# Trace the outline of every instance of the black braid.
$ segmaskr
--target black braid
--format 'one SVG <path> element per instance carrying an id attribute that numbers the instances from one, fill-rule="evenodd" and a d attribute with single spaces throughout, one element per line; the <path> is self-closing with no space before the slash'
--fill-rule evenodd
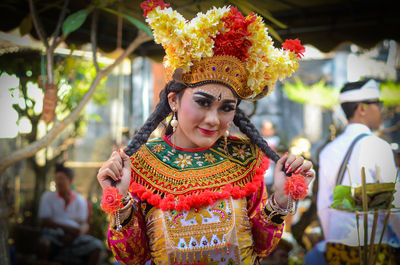
<path id="1" fill-rule="evenodd" d="M 155 109 L 143 125 L 124 150 L 127 155 L 130 156 L 136 152 L 141 146 L 146 143 L 148 139 L 151 134 L 164 119 L 171 113 L 171 109 L 168 103 L 168 99 L 167 97 L 170 92 L 174 92 L 178 93 L 182 91 L 183 89 L 187 87 L 185 84 L 174 81 L 170 81 L 160 93 L 160 102 L 156 105 Z"/>
<path id="2" fill-rule="evenodd" d="M 270 148 L 268 144 L 263 138 L 257 129 L 251 122 L 247 116 L 241 109 L 237 108 L 236 109 L 235 115 L 233 121 L 235 125 L 239 128 L 241 132 L 248 136 L 251 142 L 259 147 L 263 152 L 263 153 L 275 162 L 277 162 L 280 158 L 280 157 L 275 151 Z"/>

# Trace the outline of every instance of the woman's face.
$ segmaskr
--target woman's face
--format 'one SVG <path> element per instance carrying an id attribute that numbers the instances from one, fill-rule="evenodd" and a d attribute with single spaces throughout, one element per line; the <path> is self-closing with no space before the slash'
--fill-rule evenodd
<path id="1" fill-rule="evenodd" d="M 178 98 L 174 92 L 168 96 L 171 109 L 177 111 L 178 121 L 178 125 L 173 137 L 173 142 L 177 147 L 194 149 L 197 148 L 207 148 L 214 144 L 229 128 L 230 124 L 233 120 L 237 103 L 237 99 L 229 88 L 221 84 L 207 84 L 193 88 L 186 88 L 180 100 Z"/>

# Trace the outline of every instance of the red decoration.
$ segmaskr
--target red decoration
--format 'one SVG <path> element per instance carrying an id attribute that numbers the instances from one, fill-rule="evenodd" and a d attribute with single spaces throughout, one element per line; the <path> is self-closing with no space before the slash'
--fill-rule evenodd
<path id="1" fill-rule="evenodd" d="M 229 198 L 231 195 L 235 200 L 253 194 L 262 185 L 264 178 L 264 173 L 269 165 L 269 158 L 264 157 L 259 168 L 255 169 L 255 174 L 251 182 L 248 183 L 242 188 L 236 185 L 228 184 L 222 187 L 221 191 L 214 191 L 206 190 L 199 194 L 185 195 L 176 196 L 169 194 L 163 198 L 158 194 L 153 193 L 140 184 L 133 182 L 130 183 L 129 191 L 133 192 L 141 201 L 147 200 L 148 203 L 158 208 L 160 208 L 164 211 L 171 210 L 189 210 L 192 208 L 199 208 L 206 205 L 213 205 L 217 200 Z"/>
<path id="2" fill-rule="evenodd" d="M 169 4 L 164 3 L 163 0 L 149 0 L 142 2 L 141 5 L 140 5 L 144 12 L 144 15 L 142 16 L 146 17 L 148 13 L 158 6 L 160 6 L 161 9 L 165 9 L 164 8 L 169 6 Z"/>
<path id="3" fill-rule="evenodd" d="M 283 44 L 282 42 L 282 46 L 285 50 L 289 50 L 292 51 L 296 54 L 298 58 L 302 58 L 303 55 L 304 57 L 305 48 L 304 46 L 300 44 L 300 40 L 298 40 L 297 38 L 293 40 L 291 39 L 286 40 Z"/>
<path id="4" fill-rule="evenodd" d="M 245 17 L 238 11 L 236 7 L 231 7 L 229 14 L 220 20 L 225 23 L 225 28 L 229 29 L 227 32 L 221 33 L 217 35 L 214 39 L 214 46 L 213 50 L 215 55 L 223 55 L 234 56 L 243 62 L 249 57 L 247 53 L 249 48 L 252 44 L 247 38 L 250 34 L 248 31 L 248 26 L 255 21 L 256 18 L 253 13 Z"/>
<path id="5" fill-rule="evenodd" d="M 122 201 L 122 197 L 123 197 L 119 192 L 117 188 L 111 186 L 107 186 L 103 191 L 102 200 L 100 205 L 103 210 L 109 214 L 113 214 L 116 213 L 119 208 L 123 207 Z"/>
<path id="6" fill-rule="evenodd" d="M 302 175 L 294 175 L 294 173 L 291 177 L 287 177 L 288 181 L 285 184 L 284 190 L 286 191 L 286 195 L 290 194 L 291 198 L 295 199 L 296 200 L 303 199 L 308 193 L 308 189 L 309 189 L 305 179 Z"/>

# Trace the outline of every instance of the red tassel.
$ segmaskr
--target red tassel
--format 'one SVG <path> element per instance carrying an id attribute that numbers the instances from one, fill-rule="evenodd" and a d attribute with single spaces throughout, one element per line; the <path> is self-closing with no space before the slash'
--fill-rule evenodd
<path id="1" fill-rule="evenodd" d="M 153 194 L 148 200 L 149 203 L 155 206 L 158 206 L 160 202 L 161 198 L 161 196 L 157 194 Z"/>
<path id="2" fill-rule="evenodd" d="M 255 169 L 253 179 L 242 188 L 237 185 L 234 186 L 230 183 L 221 187 L 220 191 L 204 190 L 201 194 L 180 195 L 179 200 L 175 204 L 175 196 L 171 194 L 166 195 L 162 200 L 160 194 L 154 194 L 142 185 L 134 182 L 130 184 L 129 190 L 142 200 L 146 200 L 155 207 L 158 207 L 165 211 L 174 209 L 180 211 L 185 210 L 189 210 L 192 208 L 199 208 L 206 205 L 213 205 L 217 200 L 229 198 L 231 196 L 235 199 L 237 199 L 248 196 L 257 191 L 263 182 L 265 170 L 268 168 L 270 160 L 266 157 L 263 157 L 259 168 Z M 246 177 L 250 180 L 250 175 Z M 241 182 L 245 182 L 243 178 Z"/>

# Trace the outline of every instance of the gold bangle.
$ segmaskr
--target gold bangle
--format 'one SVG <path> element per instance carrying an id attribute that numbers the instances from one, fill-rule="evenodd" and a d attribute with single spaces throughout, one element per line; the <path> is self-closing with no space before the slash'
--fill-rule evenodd
<path id="1" fill-rule="evenodd" d="M 272 212 L 276 212 L 281 215 L 285 215 L 292 214 L 292 216 L 295 212 L 295 208 L 292 200 L 289 193 L 288 199 L 287 206 L 285 209 L 281 208 L 277 202 L 276 202 L 274 194 L 273 194 L 268 202 L 269 205 L 272 210 Z"/>

